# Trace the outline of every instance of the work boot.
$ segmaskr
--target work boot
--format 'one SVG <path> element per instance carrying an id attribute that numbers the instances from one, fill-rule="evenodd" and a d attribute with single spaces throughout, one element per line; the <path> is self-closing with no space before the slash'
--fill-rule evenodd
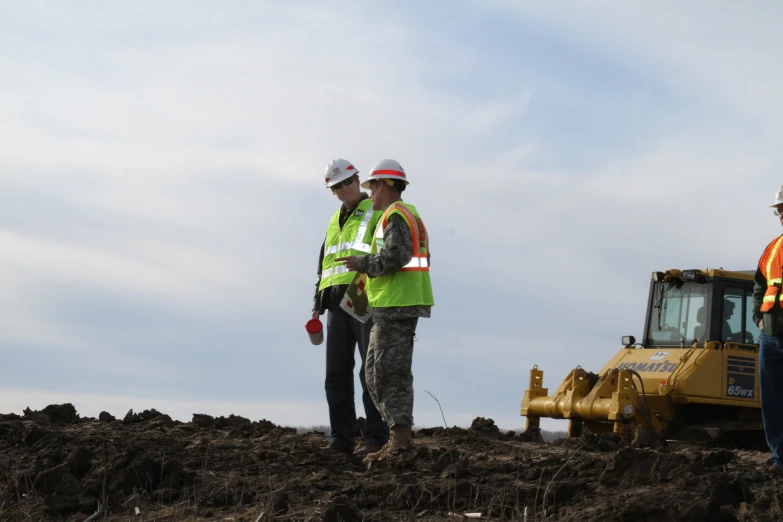
<path id="1" fill-rule="evenodd" d="M 412 444 L 411 428 L 409 427 L 395 425 L 391 429 L 391 437 L 389 442 L 378 452 L 369 454 L 363 459 L 363 463 L 369 463 L 382 460 L 392 454 L 399 449 L 407 447 Z"/>
<path id="2" fill-rule="evenodd" d="M 365 442 L 364 444 L 355 450 L 353 454 L 354 456 L 365 457 L 369 454 L 379 452 L 383 447 L 386 443 L 371 443 Z"/>
<path id="3" fill-rule="evenodd" d="M 392 429 L 393 436 L 392 443 L 388 449 L 388 453 L 392 455 L 396 450 L 408 447 L 412 444 L 412 431 L 410 427 L 400 426 L 394 426 Z"/>
<path id="4" fill-rule="evenodd" d="M 354 448 L 354 444 L 346 442 L 336 441 L 331 441 L 328 445 L 324 447 L 324 449 L 333 451 L 341 453 L 348 455 L 352 455 Z"/>
<path id="5" fill-rule="evenodd" d="M 379 460 L 387 451 L 388 447 L 391 445 L 393 438 L 393 433 L 390 440 L 385 444 L 376 452 L 369 453 L 363 458 L 362 463 L 367 464 Z"/>

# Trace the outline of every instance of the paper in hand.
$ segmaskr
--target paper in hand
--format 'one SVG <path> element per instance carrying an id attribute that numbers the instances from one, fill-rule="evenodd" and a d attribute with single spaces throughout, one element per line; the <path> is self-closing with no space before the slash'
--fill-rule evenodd
<path id="1" fill-rule="evenodd" d="M 372 311 L 365 288 L 367 279 L 366 274 L 357 273 L 352 282 L 349 286 L 340 304 L 341 308 L 349 314 L 364 324 L 371 316 Z"/>

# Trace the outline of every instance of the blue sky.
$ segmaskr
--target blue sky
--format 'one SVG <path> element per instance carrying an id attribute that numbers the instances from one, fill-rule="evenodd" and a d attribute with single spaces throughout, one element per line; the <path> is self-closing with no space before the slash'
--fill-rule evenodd
<path id="1" fill-rule="evenodd" d="M 777 50 L 783 47 L 777 24 L 783 9 L 775 2 L 719 6 L 709 2 L 446 1 L 385 3 L 336 0 L 332 2 L 164 2 L 137 4 L 94 2 L 5 2 L 0 8 L 0 304 L 0 412 L 68 401 L 86 415 L 154 407 L 185 420 L 194 412 L 244 415 L 290 425 L 325 424 L 328 419 L 323 391 L 323 347 L 309 345 L 303 326 L 309 315 L 318 249 L 337 200 L 321 185 L 324 166 L 333 157 L 347 157 L 365 174 L 374 162 L 389 157 L 400 160 L 412 180 L 405 197 L 419 208 L 431 234 L 436 305 L 431 319 L 421 321 L 414 360 L 416 424 L 439 425 L 441 412 L 425 390 L 438 396 L 450 424 L 465 424 L 477 416 L 491 417 L 510 430 L 524 425 L 518 409 L 532 364 L 545 369 L 545 384 L 553 389 L 574 365 L 596 370 L 618 349 L 621 335 L 641 335 L 650 272 L 675 267 L 752 268 L 766 243 L 781 230 L 767 207 L 783 179 L 777 150 L 783 118 Z"/>

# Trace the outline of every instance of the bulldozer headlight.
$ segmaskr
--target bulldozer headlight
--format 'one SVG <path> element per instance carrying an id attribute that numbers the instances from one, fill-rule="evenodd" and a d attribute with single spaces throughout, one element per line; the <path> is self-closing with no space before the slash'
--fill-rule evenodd
<path id="1" fill-rule="evenodd" d="M 636 342 L 636 340 L 634 336 L 623 336 L 622 339 L 622 343 L 624 346 L 629 348 L 633 346 Z"/>
<path id="2" fill-rule="evenodd" d="M 704 277 L 701 271 L 696 269 L 690 270 L 684 270 L 682 273 L 682 277 L 683 281 L 695 281 L 700 282 L 704 280 Z"/>
<path id="3" fill-rule="evenodd" d="M 631 404 L 627 404 L 623 406 L 622 413 L 626 418 L 630 418 L 634 416 L 635 410 L 633 405 Z"/>

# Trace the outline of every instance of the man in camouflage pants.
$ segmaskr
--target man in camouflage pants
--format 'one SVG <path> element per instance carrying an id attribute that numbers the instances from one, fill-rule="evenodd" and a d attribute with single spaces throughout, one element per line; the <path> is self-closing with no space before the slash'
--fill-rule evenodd
<path id="1" fill-rule="evenodd" d="M 415 332 L 419 317 L 429 317 L 434 302 L 429 274 L 429 256 L 427 231 L 415 207 L 401 201 L 401 194 L 408 184 L 403 168 L 395 160 L 382 160 L 372 170 L 368 180 L 361 186 L 372 190 L 373 209 L 384 212 L 377 226 L 373 247 L 369 255 L 339 258 L 348 268 L 368 275 L 366 293 L 373 310 L 373 323 L 366 363 L 366 381 L 373 400 L 391 430 L 391 439 L 381 450 L 367 455 L 363 462 L 380 460 L 411 443 L 411 428 L 413 424 L 413 390 L 412 359 Z"/>

